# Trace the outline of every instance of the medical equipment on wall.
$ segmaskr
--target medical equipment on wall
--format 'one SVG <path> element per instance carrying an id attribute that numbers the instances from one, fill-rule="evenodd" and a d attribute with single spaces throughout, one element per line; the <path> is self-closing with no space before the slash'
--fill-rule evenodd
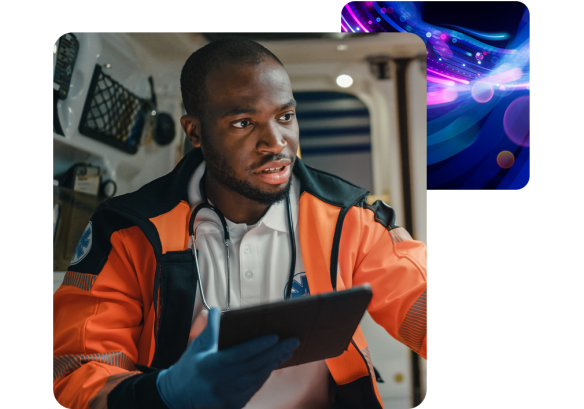
<path id="1" fill-rule="evenodd" d="M 56 186 L 72 189 L 77 192 L 88 194 L 94 196 L 99 196 L 105 198 L 109 198 L 114 196 L 117 189 L 116 183 L 111 179 L 103 181 L 102 179 L 103 171 L 100 167 L 81 162 L 73 165 L 62 175 L 57 179 L 58 185 Z"/>
<path id="2" fill-rule="evenodd" d="M 148 79 L 150 84 L 151 92 L 151 102 L 152 108 L 151 115 L 154 119 L 154 121 L 152 137 L 158 145 L 163 146 L 170 144 L 174 140 L 176 133 L 176 129 L 174 120 L 171 114 L 164 112 L 159 112 L 156 94 L 154 90 L 154 80 L 151 75 Z"/>
<path id="3" fill-rule="evenodd" d="M 147 115 L 151 102 L 137 96 L 104 72 L 102 66 L 98 64 L 95 67 L 79 125 L 79 132 L 83 135 L 87 136 L 126 152 L 132 154 L 137 152 Z"/>
<path id="4" fill-rule="evenodd" d="M 57 104 L 59 100 L 64 100 L 67 98 L 71 82 L 73 71 L 79 50 L 79 43 L 76 36 L 71 32 L 60 37 L 55 47 L 55 58 L 53 86 L 54 88 L 53 109 L 54 115 L 53 128 L 55 133 L 65 136 L 58 116 Z"/>
<path id="5" fill-rule="evenodd" d="M 198 258 L 198 250 L 196 247 L 196 231 L 199 226 L 205 223 L 211 223 L 217 225 L 218 228 L 223 231 L 223 241 L 226 251 L 226 276 L 227 284 L 226 297 L 227 309 L 221 309 L 222 313 L 229 311 L 230 307 L 230 279 L 229 274 L 230 270 L 229 243 L 229 231 L 225 218 L 219 209 L 209 204 L 203 188 L 203 181 L 206 176 L 202 176 L 199 186 L 202 201 L 192 212 L 189 221 L 189 235 L 191 239 L 192 251 L 195 262 L 195 266 L 198 284 L 199 289 L 203 306 L 208 310 L 210 309 L 205 297 L 201 280 Z M 287 217 L 291 251 L 291 259 L 287 289 L 286 290 L 285 299 L 289 299 L 291 294 L 292 284 L 295 269 L 296 255 L 295 237 L 294 233 L 290 200 L 289 194 L 286 198 L 287 208 Z M 199 223 L 195 229 L 194 224 L 197 215 L 201 209 L 206 209 L 210 210 L 216 214 L 222 224 L 221 229 L 215 222 L 206 221 Z"/>

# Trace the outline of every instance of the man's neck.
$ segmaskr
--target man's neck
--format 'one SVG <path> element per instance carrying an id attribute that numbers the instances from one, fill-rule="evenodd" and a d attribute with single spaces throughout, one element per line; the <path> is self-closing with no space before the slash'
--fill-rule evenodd
<path id="1" fill-rule="evenodd" d="M 205 172 L 203 184 L 207 198 L 223 213 L 224 217 L 235 223 L 244 223 L 250 225 L 256 224 L 271 206 L 262 204 L 243 196 L 238 193 L 231 190 L 224 186 L 208 171 Z"/>

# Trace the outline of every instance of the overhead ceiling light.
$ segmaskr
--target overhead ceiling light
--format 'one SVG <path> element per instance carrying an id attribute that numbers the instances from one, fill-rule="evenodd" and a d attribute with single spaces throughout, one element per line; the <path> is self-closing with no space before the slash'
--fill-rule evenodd
<path id="1" fill-rule="evenodd" d="M 343 44 L 337 46 L 337 50 L 342 51 L 344 51 L 348 49 L 348 46 Z"/>
<path id="2" fill-rule="evenodd" d="M 341 87 L 346 88 L 350 87 L 353 83 L 353 80 L 351 76 L 344 74 L 340 75 L 339 75 L 336 80 L 337 85 Z"/>

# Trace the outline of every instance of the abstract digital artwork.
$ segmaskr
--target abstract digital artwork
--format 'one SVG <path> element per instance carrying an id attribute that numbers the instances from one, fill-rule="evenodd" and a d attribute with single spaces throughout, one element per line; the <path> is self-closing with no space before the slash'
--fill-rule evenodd
<path id="1" fill-rule="evenodd" d="M 350 2 L 343 7 L 341 15 L 341 32 L 409 32 L 418 35 L 426 44 L 427 80 L 427 189 L 521 189 L 529 182 L 529 131 L 530 67 L 529 10 L 520 2 L 405 2 Z"/>

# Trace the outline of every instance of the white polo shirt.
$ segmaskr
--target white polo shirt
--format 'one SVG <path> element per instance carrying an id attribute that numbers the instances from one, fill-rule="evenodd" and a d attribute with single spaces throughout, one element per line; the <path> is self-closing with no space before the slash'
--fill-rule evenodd
<path id="1" fill-rule="evenodd" d="M 291 251 L 288 228 L 286 200 L 272 205 L 266 213 L 255 225 L 237 224 L 226 220 L 230 233 L 230 309 L 237 309 L 249 306 L 284 300 L 289 275 Z M 298 408 L 329 408 L 329 371 L 324 360 L 273 371 L 268 380 L 246 405 L 245 409 L 275 408 L 289 409 Z M 226 256 L 221 224 L 218 217 L 208 209 L 202 209 L 193 223 L 197 229 L 196 240 L 201 279 L 206 301 L 209 306 L 225 309 L 227 285 L 226 274 Z M 290 198 L 296 246 L 296 261 L 291 298 L 310 295 L 301 254 L 297 221 L 300 191 L 299 180 L 292 174 Z M 191 210 L 202 201 L 199 185 L 206 167 L 204 161 L 195 171 L 189 183 L 188 194 Z M 205 319 L 198 314 L 204 309 L 198 287 L 193 315 L 193 326 L 191 338 L 197 335 L 204 327 Z"/>

